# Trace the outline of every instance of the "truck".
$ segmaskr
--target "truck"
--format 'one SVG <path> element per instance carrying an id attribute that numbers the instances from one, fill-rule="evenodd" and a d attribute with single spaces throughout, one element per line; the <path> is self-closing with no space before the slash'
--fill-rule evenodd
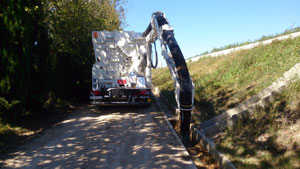
<path id="1" fill-rule="evenodd" d="M 147 52 L 146 39 L 142 37 L 142 33 L 138 33 L 130 31 L 115 31 L 111 32 L 105 31 L 92 31 L 92 40 L 94 49 L 95 59 L 92 69 L 92 89 L 90 98 L 92 104 L 101 105 L 136 105 L 151 106 L 151 67 L 148 63 L 149 59 L 147 61 Z"/>
<path id="2" fill-rule="evenodd" d="M 151 69 L 157 67 L 157 53 L 155 43 L 157 39 L 160 42 L 161 54 L 165 60 L 171 76 L 174 81 L 174 91 L 180 118 L 180 134 L 184 145 L 187 145 L 189 138 L 191 113 L 194 102 L 194 85 L 189 73 L 184 57 L 176 40 L 174 34 L 174 30 L 166 18 L 164 13 L 158 11 L 153 13 L 149 24 L 144 32 L 140 33 L 129 31 L 92 31 L 92 38 L 95 56 L 95 63 L 92 68 L 92 89 L 90 97 L 91 103 L 97 105 L 114 105 L 119 104 L 142 105 L 151 106 Z M 152 54 L 152 45 L 154 45 L 156 59 L 156 63 L 153 65 Z"/>

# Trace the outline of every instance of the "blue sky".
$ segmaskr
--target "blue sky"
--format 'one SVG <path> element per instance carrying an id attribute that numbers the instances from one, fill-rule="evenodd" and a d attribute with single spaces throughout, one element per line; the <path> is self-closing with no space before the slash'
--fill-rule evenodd
<path id="1" fill-rule="evenodd" d="M 233 43 L 259 39 L 262 35 L 268 35 L 280 33 L 289 28 L 300 26 L 300 0 L 249 0 L 245 1 L 237 0 L 185 0 L 128 0 L 125 5 L 126 11 L 126 21 L 128 25 L 123 30 L 130 31 L 143 32 L 146 28 L 150 21 L 151 14 L 156 11 L 161 11 L 165 13 L 170 23 L 174 28 L 175 36 L 185 57 L 189 58 L 206 51 L 209 51 L 215 47 L 221 47 Z M 160 61 L 164 61 L 160 57 Z"/>

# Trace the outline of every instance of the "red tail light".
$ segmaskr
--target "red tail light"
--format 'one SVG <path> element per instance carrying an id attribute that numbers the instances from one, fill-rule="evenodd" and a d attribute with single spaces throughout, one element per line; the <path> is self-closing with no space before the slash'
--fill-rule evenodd
<path id="1" fill-rule="evenodd" d="M 126 84 L 126 80 L 118 80 L 118 84 L 121 85 L 125 85 Z"/>
<path id="2" fill-rule="evenodd" d="M 150 95 L 150 90 L 140 90 L 140 95 Z"/>
<path id="3" fill-rule="evenodd" d="M 96 95 L 100 95 L 102 93 L 99 91 L 91 91 L 91 94 Z"/>
<path id="4" fill-rule="evenodd" d="M 97 40 L 98 36 L 98 33 L 96 32 L 94 32 L 94 36 Z"/>

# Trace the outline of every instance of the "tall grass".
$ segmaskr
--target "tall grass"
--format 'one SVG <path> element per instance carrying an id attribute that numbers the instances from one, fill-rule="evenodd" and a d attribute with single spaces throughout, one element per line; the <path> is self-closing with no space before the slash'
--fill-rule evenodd
<path id="1" fill-rule="evenodd" d="M 199 112 L 192 118 L 198 123 L 223 112 L 228 109 L 233 107 L 250 97 L 254 95 L 280 77 L 296 63 L 300 62 L 300 38 L 295 38 L 282 41 L 276 41 L 269 45 L 259 46 L 249 50 L 238 51 L 225 56 L 215 57 L 210 57 L 202 58 L 196 62 L 188 63 L 189 70 L 195 85 L 195 111 Z M 173 91 L 173 83 L 166 67 L 153 71 L 153 84 L 161 89 L 163 95 L 168 98 L 171 104 L 175 104 L 175 101 Z"/>
<path id="2" fill-rule="evenodd" d="M 298 132 L 300 128 L 299 120 L 300 116 L 300 79 L 292 84 L 282 93 L 276 97 L 274 102 L 269 107 L 257 109 L 253 116 L 246 121 L 242 121 L 233 129 L 227 132 L 226 136 L 216 141 L 219 150 L 227 155 L 233 161 L 237 168 L 300 168 L 300 140 L 298 136 Z"/>

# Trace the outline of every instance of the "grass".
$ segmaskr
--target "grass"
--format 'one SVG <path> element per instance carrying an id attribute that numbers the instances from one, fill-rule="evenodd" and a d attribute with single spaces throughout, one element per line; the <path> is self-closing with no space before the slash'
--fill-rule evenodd
<path id="1" fill-rule="evenodd" d="M 13 148 L 20 143 L 40 133 L 45 129 L 55 124 L 63 119 L 72 111 L 73 107 L 69 101 L 54 97 L 51 96 L 39 113 L 28 113 L 33 115 L 28 115 L 27 116 L 25 112 L 23 116 L 19 118 L 19 121 L 11 122 L 5 121 L 0 119 L 0 157 L 5 154 L 9 152 Z"/>
<path id="2" fill-rule="evenodd" d="M 234 129 L 226 131 L 226 136 L 216 140 L 216 144 L 218 145 L 218 150 L 226 154 L 234 163 L 237 168 L 300 168 L 300 139 L 299 135 L 300 125 L 300 79 L 288 87 L 282 94 L 278 95 L 273 103 L 269 106 L 263 109 L 261 108 L 256 110 L 255 114 L 249 119 L 245 121 L 240 121 Z"/>
<path id="3" fill-rule="evenodd" d="M 300 27 L 296 27 L 294 28 L 288 29 L 281 33 L 277 34 L 273 34 L 265 36 L 265 35 L 261 37 L 261 38 L 254 41 L 249 40 L 244 42 L 230 44 L 222 47 L 217 48 L 213 48 L 210 52 L 208 51 L 206 51 L 202 53 L 199 55 L 193 56 L 195 57 L 200 56 L 202 55 L 211 53 L 232 48 L 239 47 L 245 45 L 251 44 L 252 43 L 259 42 L 274 38 L 285 35 L 297 32 L 300 32 Z"/>
<path id="4" fill-rule="evenodd" d="M 25 139 L 28 135 L 32 135 L 34 131 L 21 127 L 14 127 L 9 124 L 6 124 L 0 123 L 0 148 L 0 154 L 5 154 L 14 142 L 15 144 Z"/>
<path id="5" fill-rule="evenodd" d="M 238 104 L 256 94 L 260 91 L 268 86 L 278 78 L 282 76 L 284 72 L 288 70 L 297 63 L 300 62 L 300 38 L 296 38 L 280 41 L 276 41 L 268 45 L 259 46 L 249 50 L 238 51 L 225 56 L 200 58 L 200 61 L 188 63 L 188 67 L 194 83 L 195 85 L 195 96 L 194 100 L 195 106 L 194 111 L 196 112 L 193 117 L 194 123 L 199 123 L 209 119 L 229 109 L 234 107 Z M 153 84 L 161 90 L 161 94 L 168 99 L 171 104 L 176 105 L 175 102 L 173 88 L 173 82 L 166 67 L 153 71 Z"/>

